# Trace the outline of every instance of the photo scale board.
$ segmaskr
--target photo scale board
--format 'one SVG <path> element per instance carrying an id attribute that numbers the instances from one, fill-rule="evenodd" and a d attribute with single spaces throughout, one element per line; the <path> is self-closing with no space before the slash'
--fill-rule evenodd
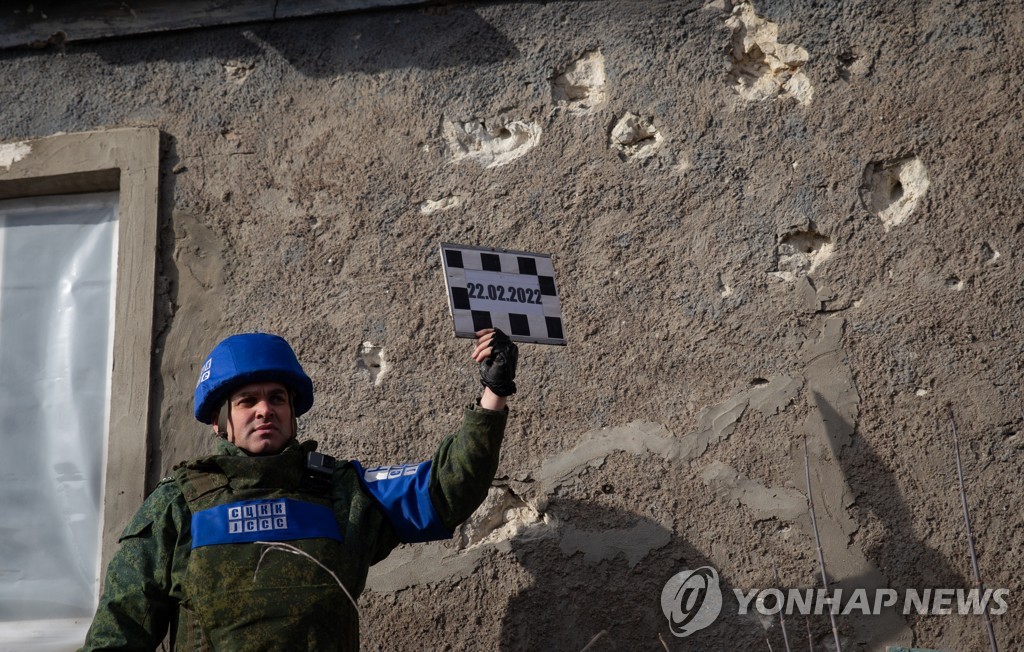
<path id="1" fill-rule="evenodd" d="M 477 330 L 491 327 L 500 329 L 514 341 L 558 345 L 566 345 L 559 299 L 551 257 L 543 254 L 449 244 L 441 244 L 440 249 L 450 309 L 457 337 L 473 338 Z"/>

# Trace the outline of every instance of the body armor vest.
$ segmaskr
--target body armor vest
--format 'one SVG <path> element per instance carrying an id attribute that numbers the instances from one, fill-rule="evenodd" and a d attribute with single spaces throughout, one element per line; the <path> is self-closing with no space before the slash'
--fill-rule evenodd
<path id="1" fill-rule="evenodd" d="M 305 459 L 316 445 L 309 441 L 301 446 L 293 445 L 271 458 L 223 455 L 190 462 L 175 469 L 175 478 L 191 510 L 191 553 L 183 586 L 184 600 L 180 603 L 175 650 L 261 651 L 358 650 L 358 617 L 354 607 L 327 569 L 343 578 L 344 548 L 331 503 L 329 477 L 312 480 Z M 273 550 L 263 542 L 278 542 L 293 546 L 317 561 L 287 551 Z"/>

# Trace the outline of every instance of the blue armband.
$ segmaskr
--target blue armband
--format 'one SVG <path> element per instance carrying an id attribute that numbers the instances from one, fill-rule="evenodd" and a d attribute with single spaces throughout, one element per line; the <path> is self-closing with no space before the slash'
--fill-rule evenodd
<path id="1" fill-rule="evenodd" d="M 339 526 L 332 510 L 324 506 L 286 498 L 273 499 L 251 500 L 221 505 L 194 513 L 192 517 L 192 549 L 210 545 L 264 541 L 288 541 L 315 538 L 326 538 L 343 541 Z"/>
<path id="2" fill-rule="evenodd" d="M 453 534 L 444 524 L 437 512 L 430 497 L 429 490 L 432 462 L 428 461 L 417 464 L 364 469 L 359 462 L 352 461 L 363 487 L 379 505 L 401 541 L 405 543 L 411 543 L 450 539 Z"/>

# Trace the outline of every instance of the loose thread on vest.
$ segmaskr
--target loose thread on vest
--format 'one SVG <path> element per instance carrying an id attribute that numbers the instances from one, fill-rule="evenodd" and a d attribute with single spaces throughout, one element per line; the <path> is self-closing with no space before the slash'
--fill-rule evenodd
<path id="1" fill-rule="evenodd" d="M 255 544 L 265 546 L 264 550 L 261 554 L 255 569 L 253 581 L 255 582 L 260 567 L 266 555 L 272 551 L 280 551 L 298 555 L 306 558 L 315 563 L 329 574 L 343 591 L 350 601 L 356 611 L 360 623 L 364 623 L 361 612 L 356 602 L 342 582 L 333 571 L 311 555 L 289 544 L 280 542 L 274 542 L 256 541 Z M 372 637 L 367 630 L 367 643 L 372 642 Z"/>

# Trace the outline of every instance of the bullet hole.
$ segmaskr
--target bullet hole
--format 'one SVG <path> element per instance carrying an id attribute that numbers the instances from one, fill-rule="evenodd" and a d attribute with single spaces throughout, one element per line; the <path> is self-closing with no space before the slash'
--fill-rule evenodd
<path id="1" fill-rule="evenodd" d="M 789 282 L 793 282 L 798 278 L 810 274 L 823 262 L 832 256 L 834 249 L 831 238 L 811 229 L 789 233 L 781 237 L 776 251 L 777 261 L 777 270 L 771 273 L 776 277 Z"/>
<path id="2" fill-rule="evenodd" d="M 860 47 L 853 47 L 841 53 L 838 57 L 838 71 L 839 75 L 843 80 L 848 82 L 855 77 L 862 77 L 866 76 L 870 73 L 873 66 L 873 58 L 868 51 Z"/>
<path id="3" fill-rule="evenodd" d="M 610 146 L 617 151 L 622 160 L 642 160 L 651 157 L 661 144 L 663 137 L 650 119 L 628 112 L 613 126 L 610 136 Z"/>
<path id="4" fill-rule="evenodd" d="M 778 97 L 792 97 L 803 105 L 809 105 L 813 96 L 813 88 L 809 79 L 800 69 L 809 59 L 808 52 L 797 45 L 778 43 L 778 25 L 757 15 L 751 2 L 744 2 L 735 6 L 725 24 L 732 31 L 730 76 L 738 93 L 743 99 L 752 101 L 767 100 Z"/>
<path id="5" fill-rule="evenodd" d="M 986 264 L 994 264 L 1001 258 L 1001 254 L 991 246 L 988 242 L 983 242 L 981 248 L 981 256 Z"/>
<path id="6" fill-rule="evenodd" d="M 518 535 L 526 529 L 546 522 L 545 516 L 524 500 L 508 487 L 491 487 L 486 498 L 470 518 L 459 527 L 456 534 L 459 549 L 465 549 L 487 541 L 493 542 L 511 539 Z"/>
<path id="7" fill-rule="evenodd" d="M 475 161 L 487 168 L 493 168 L 508 164 L 524 155 L 538 144 L 542 131 L 538 124 L 519 121 L 483 120 L 472 120 L 465 122 L 444 122 L 443 133 L 449 145 L 453 161 L 457 162 L 466 159 Z"/>
<path id="8" fill-rule="evenodd" d="M 245 82 L 255 68 L 255 64 L 252 62 L 236 59 L 222 63 L 226 78 L 236 84 L 240 85 Z"/>
<path id="9" fill-rule="evenodd" d="M 444 197 L 437 200 L 429 200 L 425 201 L 420 204 L 420 212 L 424 215 L 430 215 L 435 213 L 452 209 L 462 205 L 462 197 L 453 195 L 452 196 Z"/>
<path id="10" fill-rule="evenodd" d="M 379 386 L 390 369 L 390 365 L 385 358 L 383 348 L 375 345 L 369 341 L 364 341 L 360 348 L 356 363 L 357 368 L 366 372 L 375 386 Z"/>
<path id="11" fill-rule="evenodd" d="M 922 161 L 914 156 L 905 158 L 872 162 L 865 168 L 861 190 L 862 203 L 867 210 L 880 218 L 886 231 L 905 222 L 913 212 L 928 189 L 930 184 L 927 172 Z"/>
<path id="12" fill-rule="evenodd" d="M 892 185 L 892 187 L 889 192 L 889 199 L 890 203 L 895 203 L 901 200 L 904 195 L 904 190 L 902 184 L 897 178 Z"/>
<path id="13" fill-rule="evenodd" d="M 556 104 L 564 106 L 574 113 L 589 113 L 596 107 L 604 103 L 606 79 L 603 54 L 597 50 L 587 53 L 560 72 L 551 80 L 552 98 Z"/>
<path id="14" fill-rule="evenodd" d="M 601 487 L 602 493 L 607 494 L 614 494 L 614 485 L 605 483 Z"/>
<path id="15" fill-rule="evenodd" d="M 719 274 L 717 278 L 717 282 L 716 286 L 719 294 L 722 298 L 730 298 L 735 295 L 735 291 L 726 281 L 723 275 Z"/>

